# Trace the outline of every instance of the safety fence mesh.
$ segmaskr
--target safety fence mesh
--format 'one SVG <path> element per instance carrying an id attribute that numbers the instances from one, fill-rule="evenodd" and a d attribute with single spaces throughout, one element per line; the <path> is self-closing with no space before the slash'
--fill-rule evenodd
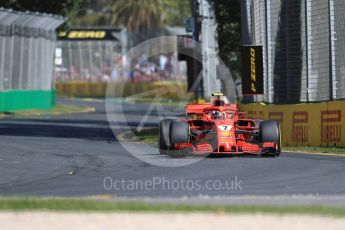
<path id="1" fill-rule="evenodd" d="M 54 66 L 54 55 L 56 35 L 55 29 L 59 26 L 66 20 L 62 17 L 44 14 L 24 12 L 18 12 L 0 8 L 0 91 L 19 90 L 52 90 Z"/>
<path id="2" fill-rule="evenodd" d="M 345 85 L 345 22 L 344 18 L 345 2 L 336 0 L 243 0 L 242 5 L 242 45 L 263 45 L 264 61 L 264 82 L 265 94 L 244 99 L 248 101 L 262 101 L 270 103 L 289 103 L 312 102 L 345 99 L 345 93 L 343 89 Z"/>

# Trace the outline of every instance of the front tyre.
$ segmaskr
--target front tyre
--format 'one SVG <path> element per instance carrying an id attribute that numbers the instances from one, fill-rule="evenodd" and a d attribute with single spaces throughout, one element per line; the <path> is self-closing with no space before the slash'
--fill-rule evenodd
<path id="1" fill-rule="evenodd" d="M 270 142 L 272 142 L 276 144 L 276 148 L 263 148 L 261 151 L 260 155 L 263 157 L 276 157 L 280 156 L 281 152 L 281 136 L 279 123 L 271 120 L 261 121 L 260 126 L 259 139 L 261 143 Z"/>
<path id="2" fill-rule="evenodd" d="M 173 158 L 181 158 L 185 157 L 191 152 L 190 148 L 187 148 L 177 149 L 174 147 L 178 144 L 182 144 L 189 143 L 190 135 L 189 124 L 184 122 L 174 121 L 172 121 L 170 125 L 169 133 L 170 147 L 168 153 L 169 156 Z"/>
<path id="3" fill-rule="evenodd" d="M 280 147 L 276 147 L 278 148 L 265 148 L 261 150 L 260 156 L 263 157 L 271 157 L 269 158 L 279 157 L 281 153 Z"/>
<path id="4" fill-rule="evenodd" d="M 173 121 L 174 120 L 168 119 L 163 119 L 162 121 L 161 119 L 159 126 L 159 130 L 158 143 L 159 153 L 163 155 L 167 155 L 169 151 L 170 147 L 170 140 L 169 136 L 170 126 Z"/>

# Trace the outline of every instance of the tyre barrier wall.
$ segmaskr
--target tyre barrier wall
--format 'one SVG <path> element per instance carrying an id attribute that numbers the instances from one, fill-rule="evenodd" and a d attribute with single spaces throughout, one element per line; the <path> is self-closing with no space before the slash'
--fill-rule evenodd
<path id="1" fill-rule="evenodd" d="M 108 96 L 115 97 L 126 97 L 138 95 L 138 97 L 154 97 L 158 95 L 163 98 L 179 100 L 187 99 L 187 84 L 183 82 L 174 82 L 159 81 L 155 82 L 133 83 L 107 83 L 99 82 L 101 83 L 93 82 L 62 82 L 56 83 L 56 91 L 58 96 L 79 97 L 105 97 L 106 93 L 108 93 L 107 97 Z"/>
<path id="2" fill-rule="evenodd" d="M 282 145 L 285 146 L 332 146 L 345 147 L 345 138 L 341 136 L 345 134 L 345 118 L 341 118 L 345 113 L 345 101 L 332 101 L 330 102 L 303 104 L 275 105 L 268 105 L 257 103 L 240 105 L 241 111 L 247 112 L 247 117 L 251 119 L 267 119 L 279 121 L 281 127 Z"/>

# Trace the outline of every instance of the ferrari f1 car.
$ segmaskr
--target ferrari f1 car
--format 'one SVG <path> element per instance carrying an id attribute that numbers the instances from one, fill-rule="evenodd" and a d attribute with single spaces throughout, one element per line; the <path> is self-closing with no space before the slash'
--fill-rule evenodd
<path id="1" fill-rule="evenodd" d="M 237 104 L 231 104 L 227 103 L 227 99 L 220 93 L 214 93 L 210 103 L 204 104 L 187 104 L 185 109 L 186 111 L 186 118 L 180 120 L 164 119 L 160 121 L 158 145 L 160 154 L 166 154 L 172 157 L 184 157 L 188 155 L 207 154 L 239 155 L 242 154 L 255 154 L 264 157 L 277 157 L 281 154 L 280 142 L 281 144 L 280 131 L 280 126 L 276 121 L 270 120 L 266 120 L 250 119 L 246 118 L 246 113 L 240 112 Z"/>

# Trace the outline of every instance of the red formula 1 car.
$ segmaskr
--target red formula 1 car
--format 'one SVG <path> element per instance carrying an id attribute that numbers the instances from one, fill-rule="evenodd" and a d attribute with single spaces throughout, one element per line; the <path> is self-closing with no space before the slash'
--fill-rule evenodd
<path id="1" fill-rule="evenodd" d="M 191 154 L 195 155 L 200 154 L 222 154 L 227 155 L 256 154 L 265 157 L 275 157 L 279 156 L 281 152 L 280 145 L 280 129 L 279 125 L 276 121 L 268 120 L 263 120 L 245 119 L 245 112 L 240 112 L 237 104 L 228 104 L 226 98 L 220 93 L 214 93 L 210 104 L 186 104 L 186 119 L 180 120 L 164 119 L 160 121 L 158 146 L 161 154 L 167 154 L 172 157 L 184 157 Z"/>

